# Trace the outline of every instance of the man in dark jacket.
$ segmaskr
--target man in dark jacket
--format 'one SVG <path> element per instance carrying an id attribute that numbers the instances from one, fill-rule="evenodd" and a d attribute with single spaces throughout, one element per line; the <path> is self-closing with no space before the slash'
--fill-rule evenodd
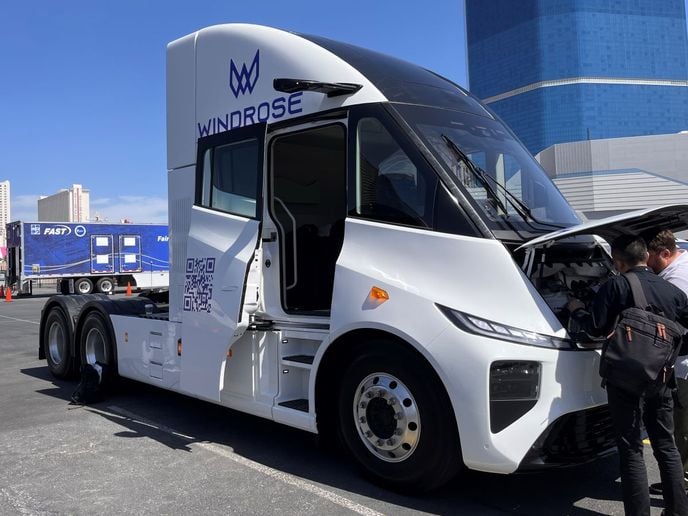
<path id="1" fill-rule="evenodd" d="M 643 456 L 642 423 L 644 424 L 650 439 L 653 451 L 659 466 L 667 515 L 688 515 L 688 501 L 683 481 L 683 467 L 673 439 L 673 401 L 671 388 L 664 386 L 657 391 L 640 397 L 608 382 L 606 386 L 609 406 L 619 454 L 624 508 L 627 515 L 650 515 L 650 500 L 646 469 Z M 658 276 L 647 267 L 648 252 L 644 239 L 624 234 L 613 242 L 611 248 L 615 268 L 621 273 L 634 272 L 640 281 L 648 303 L 664 313 L 665 317 L 688 325 L 688 298 L 681 290 Z M 577 300 L 570 301 L 568 307 L 572 316 L 590 335 L 605 336 L 612 332 L 618 315 L 625 309 L 634 306 L 631 289 L 627 279 L 620 275 L 612 278 L 602 285 L 594 298 L 590 312 L 585 311 L 583 304 Z"/>

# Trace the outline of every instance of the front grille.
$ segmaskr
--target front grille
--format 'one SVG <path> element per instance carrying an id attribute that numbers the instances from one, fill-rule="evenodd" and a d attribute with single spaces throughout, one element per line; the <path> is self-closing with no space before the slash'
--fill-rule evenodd
<path id="1" fill-rule="evenodd" d="M 563 415 L 559 418 L 540 436 L 522 462 L 519 469 L 531 469 L 535 468 L 573 465 L 588 462 L 596 458 L 607 455 L 615 450 L 615 443 L 612 427 L 611 416 L 607 404 L 589 409 Z"/>

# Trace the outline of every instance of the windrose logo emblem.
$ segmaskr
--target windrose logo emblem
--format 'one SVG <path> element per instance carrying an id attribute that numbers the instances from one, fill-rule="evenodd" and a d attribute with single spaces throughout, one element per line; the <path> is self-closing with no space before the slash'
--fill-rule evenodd
<path id="1" fill-rule="evenodd" d="M 246 63 L 242 63 L 240 71 L 237 67 L 234 61 L 230 59 L 230 69 L 229 84 L 231 90 L 236 99 L 241 94 L 252 93 L 259 76 L 259 50 L 257 50 L 249 69 L 247 69 Z"/>

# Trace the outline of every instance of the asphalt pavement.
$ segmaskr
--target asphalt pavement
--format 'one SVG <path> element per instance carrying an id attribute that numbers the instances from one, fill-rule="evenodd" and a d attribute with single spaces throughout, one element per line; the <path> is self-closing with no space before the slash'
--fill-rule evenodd
<path id="1" fill-rule="evenodd" d="M 578 467 L 509 476 L 468 472 L 442 489 L 423 496 L 406 496 L 379 488 L 363 479 L 345 455 L 324 449 L 313 435 L 258 418 L 132 381 L 120 380 L 115 392 L 104 401 L 84 408 L 68 404 L 77 382 L 53 379 L 45 362 L 37 358 L 40 311 L 48 295 L 0 301 L 0 515 L 186 514 L 293 514 L 304 515 L 357 514 L 568 515 L 623 514 L 616 456 Z M 656 464 L 646 446 L 649 480 L 653 482 L 660 480 Z M 661 497 L 652 496 L 652 514 L 659 515 L 663 504 Z"/>

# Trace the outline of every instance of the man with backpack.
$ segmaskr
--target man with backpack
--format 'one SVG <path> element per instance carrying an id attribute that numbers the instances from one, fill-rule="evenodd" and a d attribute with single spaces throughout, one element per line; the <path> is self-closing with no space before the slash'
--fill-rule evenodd
<path id="1" fill-rule="evenodd" d="M 612 242 L 611 249 L 615 268 L 622 274 L 611 278 L 599 288 L 588 313 L 580 300 L 571 300 L 568 305 L 572 318 L 591 335 L 609 337 L 602 359 L 601 372 L 605 379 L 612 422 L 620 457 L 620 467 L 624 508 L 627 515 L 650 515 L 650 500 L 646 469 L 643 456 L 642 427 L 644 422 L 660 471 L 667 514 L 688 515 L 688 500 L 683 481 L 683 467 L 673 439 L 673 366 L 680 337 L 673 338 L 674 321 L 688 324 L 688 299 L 682 291 L 657 275 L 647 267 L 648 252 L 644 239 L 625 234 Z M 657 380 L 648 382 L 646 369 L 634 359 L 627 370 L 623 361 L 613 362 L 611 358 L 619 358 L 619 348 L 612 344 L 625 339 L 627 350 L 648 352 L 648 361 L 657 359 L 650 354 L 656 351 L 653 346 L 635 346 L 644 340 L 645 335 L 634 331 L 631 326 L 619 327 L 617 323 L 628 310 L 637 306 L 635 292 L 645 298 L 644 303 L 663 316 L 658 319 L 668 324 L 657 323 L 657 334 L 670 344 L 672 356 L 667 358 L 663 368 L 657 369 Z M 606 361 L 604 354 L 610 352 L 610 360 Z M 671 327 L 667 336 L 665 326 Z M 611 368 L 603 365 L 614 364 Z M 631 280 L 637 285 L 632 287 Z"/>
<path id="2" fill-rule="evenodd" d="M 646 242 L 649 255 L 647 265 L 659 276 L 680 288 L 688 295 L 688 253 L 678 248 L 674 234 L 669 230 L 654 229 L 643 233 L 643 237 Z M 684 481 L 688 487 L 688 433 L 688 355 L 683 355 L 678 357 L 675 368 L 676 390 L 674 398 L 674 439 L 681 458 L 684 472 Z M 661 494 L 662 490 L 661 482 L 650 485 L 650 493 Z"/>

